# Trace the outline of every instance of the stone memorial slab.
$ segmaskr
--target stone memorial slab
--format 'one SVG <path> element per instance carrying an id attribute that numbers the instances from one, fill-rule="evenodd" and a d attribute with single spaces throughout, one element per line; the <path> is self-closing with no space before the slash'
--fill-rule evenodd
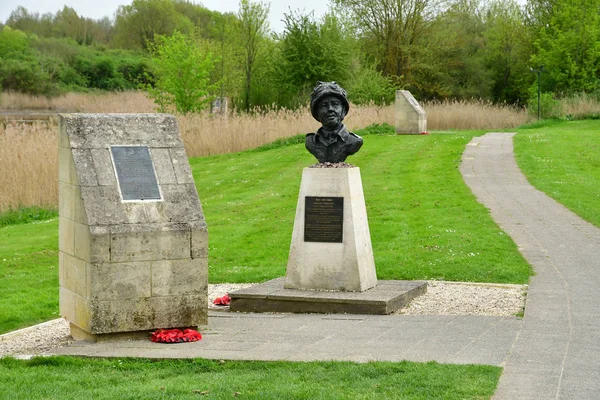
<path id="1" fill-rule="evenodd" d="M 175 118 L 165 114 L 60 114 L 59 119 L 59 248 L 60 314 L 71 323 L 71 333 L 75 339 L 98 340 L 108 337 L 163 328 L 196 327 L 207 323 L 208 234 L 204 216 Z"/>
<path id="2" fill-rule="evenodd" d="M 396 90 L 395 111 L 395 125 L 397 134 L 420 134 L 427 130 L 427 120 L 425 111 L 411 93 L 405 90 Z"/>

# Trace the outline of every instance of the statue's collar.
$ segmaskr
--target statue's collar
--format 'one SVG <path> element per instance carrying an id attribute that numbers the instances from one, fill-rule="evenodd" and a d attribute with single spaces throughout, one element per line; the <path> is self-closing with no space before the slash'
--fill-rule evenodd
<path id="1" fill-rule="evenodd" d="M 328 130 L 322 127 L 317 130 L 316 135 L 319 141 L 326 146 L 333 143 L 338 139 L 335 137 L 339 136 L 343 142 L 346 142 L 349 136 L 349 134 L 343 122 L 337 129 L 333 130 Z"/>

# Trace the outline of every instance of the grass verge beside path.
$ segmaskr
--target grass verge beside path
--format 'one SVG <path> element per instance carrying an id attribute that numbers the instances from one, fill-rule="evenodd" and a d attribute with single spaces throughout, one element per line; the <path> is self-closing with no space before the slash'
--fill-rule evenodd
<path id="1" fill-rule="evenodd" d="M 515 154 L 518 165 L 531 184 L 568 208 L 582 218 L 600 228 L 600 120 L 584 120 L 582 121 L 560 122 L 551 121 L 530 129 L 520 129 L 514 139 Z"/>
<path id="2" fill-rule="evenodd" d="M 530 267 L 519 253 L 514 243 L 492 220 L 487 209 L 479 203 L 464 182 L 458 168 L 464 148 L 471 138 L 484 132 L 461 132 L 453 134 L 395 136 L 392 129 L 391 135 L 367 135 L 362 150 L 347 160 L 360 167 L 364 190 L 377 272 L 380 279 L 440 279 L 456 281 L 511 283 L 526 283 L 531 273 Z M 315 162 L 302 143 L 263 151 L 190 159 L 192 169 L 209 227 L 209 274 L 211 282 L 235 282 L 262 281 L 284 275 L 288 256 L 302 169 Z"/>
<path id="3" fill-rule="evenodd" d="M 0 380 L 4 382 L 1 398 L 6 399 L 42 398 L 79 399 L 83 398 L 106 399 L 185 399 L 194 398 L 217 399 L 330 399 L 381 399 L 391 398 L 414 399 L 480 399 L 492 397 L 501 372 L 499 367 L 475 365 L 449 365 L 434 363 L 390 362 L 375 362 L 363 364 L 344 362 L 265 362 L 194 360 L 174 360 L 154 361 L 139 359 L 85 359 L 66 357 L 51 357 L 20 361 L 8 358 L 0 359 Z"/>

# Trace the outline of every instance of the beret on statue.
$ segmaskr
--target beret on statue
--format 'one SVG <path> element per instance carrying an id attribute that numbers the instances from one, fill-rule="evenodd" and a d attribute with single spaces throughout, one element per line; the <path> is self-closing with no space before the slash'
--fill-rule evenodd
<path id="1" fill-rule="evenodd" d="M 345 109 L 344 116 L 348 114 L 349 108 L 349 103 L 347 97 L 347 92 L 335 82 L 321 82 L 319 81 L 313 90 L 310 97 L 310 107 L 312 116 L 318 121 L 319 121 L 317 109 L 319 100 L 326 96 L 332 95 L 337 97 L 341 99 Z"/>

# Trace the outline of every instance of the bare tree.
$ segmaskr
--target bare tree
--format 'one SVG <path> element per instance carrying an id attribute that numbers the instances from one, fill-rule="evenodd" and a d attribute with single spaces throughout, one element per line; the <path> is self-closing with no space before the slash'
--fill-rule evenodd
<path id="1" fill-rule="evenodd" d="M 355 21 L 358 32 L 368 43 L 367 50 L 377 60 L 380 70 L 386 75 L 399 78 L 410 74 L 412 50 L 426 32 L 442 0 L 331 0 L 337 9 L 350 14 Z"/>
<path id="2" fill-rule="evenodd" d="M 265 44 L 269 28 L 267 20 L 269 12 L 270 5 L 260 2 L 255 3 L 248 0 L 240 0 L 238 15 L 239 23 L 238 29 L 242 52 L 242 63 L 245 75 L 244 104 L 246 111 L 251 108 L 250 97 L 252 86 L 252 79 L 260 62 L 263 51 L 266 47 Z"/>

